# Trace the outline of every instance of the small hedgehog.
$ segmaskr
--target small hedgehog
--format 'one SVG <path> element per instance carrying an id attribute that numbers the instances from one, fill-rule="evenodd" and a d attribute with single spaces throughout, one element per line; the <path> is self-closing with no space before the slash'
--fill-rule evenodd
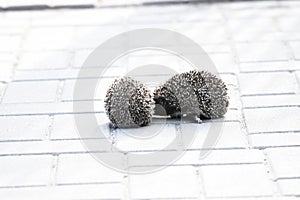
<path id="1" fill-rule="evenodd" d="M 201 71 L 193 70 L 191 71 L 175 75 L 162 85 L 155 89 L 154 94 L 154 98 L 155 104 L 157 104 L 164 108 L 164 113 L 161 112 L 161 109 L 155 109 L 155 115 L 161 115 L 165 114 L 171 116 L 171 118 L 176 118 L 181 116 L 185 116 L 194 117 L 199 122 L 203 119 L 213 119 L 221 117 L 226 113 L 228 108 L 229 102 L 227 94 L 227 89 L 225 83 L 214 75 L 205 71 Z"/>
<path id="2" fill-rule="evenodd" d="M 135 127 L 139 127 L 148 125 L 151 121 L 154 107 L 154 102 L 152 96 L 151 91 L 146 88 L 143 84 L 129 77 L 123 77 L 123 78 L 115 80 L 108 90 L 104 101 L 105 105 L 105 109 L 108 116 L 114 127 L 124 128 Z"/>

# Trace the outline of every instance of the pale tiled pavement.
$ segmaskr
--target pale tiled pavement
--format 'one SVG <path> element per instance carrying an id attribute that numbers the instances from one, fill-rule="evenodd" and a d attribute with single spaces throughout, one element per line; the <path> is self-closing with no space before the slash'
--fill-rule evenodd
<path id="1" fill-rule="evenodd" d="M 143 6 L 87 9 L 73 9 L 9 12 L 0 12 L 0 186 L 0 199 L 294 199 L 300 196 L 300 34 L 300 3 L 295 1 L 264 1 L 262 2 L 230 2 L 207 4 L 182 4 L 159 6 Z M 116 172 L 101 165 L 88 154 L 82 145 L 74 124 L 73 117 L 83 113 L 74 113 L 72 105 L 74 84 L 81 64 L 91 51 L 105 40 L 121 32 L 146 27 L 163 28 L 173 30 L 186 35 L 201 45 L 208 53 L 213 60 L 223 80 L 228 84 L 230 99 L 230 109 L 223 120 L 224 126 L 218 142 L 208 157 L 199 160 L 201 145 L 207 134 L 211 122 L 200 124 L 185 124 L 182 126 L 198 126 L 199 131 L 195 140 L 181 159 L 162 171 L 145 175 L 128 175 Z M 150 54 L 134 55 L 126 60 L 115 64 L 105 78 L 99 93 L 94 100 L 100 104 L 95 111 L 100 118 L 105 119 L 102 101 L 105 90 L 114 78 L 125 73 L 128 67 L 151 63 L 171 65 L 181 68 L 186 64 L 152 52 Z M 122 134 L 116 135 L 114 145 L 128 151 L 157 151 L 163 143 L 179 132 L 173 124 L 169 124 L 157 139 L 148 144 L 143 141 L 139 144 L 127 142 Z M 128 160 L 128 167 L 144 167 Z M 75 101 L 92 101 L 84 98 Z M 90 71 L 95 70 L 95 66 L 90 66 Z M 86 77 L 86 82 L 95 77 Z"/>

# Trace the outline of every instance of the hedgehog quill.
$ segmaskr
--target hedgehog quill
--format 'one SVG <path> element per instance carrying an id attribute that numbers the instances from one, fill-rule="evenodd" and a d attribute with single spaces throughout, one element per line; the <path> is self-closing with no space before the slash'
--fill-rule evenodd
<path id="1" fill-rule="evenodd" d="M 222 117 L 227 111 L 229 103 L 229 98 L 227 94 L 227 88 L 224 82 L 220 79 L 214 75 L 206 71 L 201 71 L 193 70 L 191 71 L 175 75 L 167 81 L 162 85 L 155 89 L 154 94 L 154 98 L 155 104 L 157 104 L 164 108 L 164 113 L 172 118 L 175 118 L 185 116 L 193 116 L 199 122 L 203 119 L 214 119 Z M 159 115 L 163 114 L 157 109 L 155 109 L 155 114 Z"/>
<path id="2" fill-rule="evenodd" d="M 114 127 L 125 128 L 138 127 L 145 126 L 151 123 L 152 119 L 152 115 L 154 111 L 154 103 L 152 95 L 150 90 L 146 88 L 143 84 L 129 77 L 123 77 L 115 80 L 108 90 L 104 101 L 105 105 L 106 114 L 107 114 Z"/>

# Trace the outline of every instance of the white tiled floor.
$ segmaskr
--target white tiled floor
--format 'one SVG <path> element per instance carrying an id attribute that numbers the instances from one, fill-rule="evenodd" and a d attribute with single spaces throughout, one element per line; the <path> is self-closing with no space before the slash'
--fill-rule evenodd
<path id="1" fill-rule="evenodd" d="M 159 6 L 100 7 L 92 9 L 70 9 L 23 11 L 0 11 L 0 199 L 93 199 L 268 199 L 299 199 L 300 173 L 299 155 L 300 151 L 300 96 L 300 36 L 300 3 L 295 1 L 247 1 L 245 2 L 234 2 L 187 4 L 178 4 Z M 107 123 L 103 107 L 103 100 L 106 89 L 116 76 L 120 76 L 133 66 L 152 63 L 162 64 L 183 70 L 188 70 L 185 62 L 174 59 L 170 56 L 146 53 L 139 55 L 135 54 L 114 64 L 107 74 L 94 99 L 83 98 L 73 99 L 74 85 L 81 66 L 91 51 L 105 40 L 124 31 L 153 27 L 173 30 L 186 35 L 199 44 L 208 54 L 215 64 L 222 79 L 228 84 L 230 99 L 230 108 L 224 118 L 199 124 L 188 122 L 181 124 L 171 121 L 161 129 L 162 133 L 148 141 L 128 138 L 128 133 L 137 135 L 148 128 L 110 132 L 105 129 L 112 145 L 123 150 L 124 160 L 120 161 L 126 167 L 145 168 L 162 164 L 149 160 L 141 164 L 132 159 L 134 153 L 144 154 L 156 152 L 158 156 L 168 155 L 172 150 L 160 151 L 169 141 L 180 136 L 177 145 L 182 146 L 192 128 L 197 128 L 196 136 L 192 145 L 184 149 L 185 153 L 180 159 L 161 171 L 144 175 L 123 174 L 106 167 L 93 158 L 87 151 L 82 142 L 94 138 L 80 138 L 77 132 L 73 116 L 96 115 L 101 124 Z M 216 144 L 208 149 L 213 151 L 204 158 L 200 158 L 205 138 L 213 136 L 208 134 L 211 126 L 223 122 L 223 127 Z M 85 78 L 81 80 L 89 86 L 101 64 L 88 67 Z M 74 114 L 73 106 L 74 102 L 82 104 L 95 100 L 95 109 L 85 108 Z M 29 1 L 10 1 L 2 0 L 0 7 L 22 4 L 27 6 Z M 37 2 L 55 6 L 70 3 L 70 1 L 45 1 Z M 96 151 L 103 155 L 111 156 L 103 146 L 97 146 Z M 89 1 L 75 0 L 71 4 L 95 4 L 94 0 Z M 160 128 L 162 121 L 156 121 L 151 128 Z M 99 141 L 107 140 L 100 136 Z M 103 2 L 102 6 L 110 3 Z"/>

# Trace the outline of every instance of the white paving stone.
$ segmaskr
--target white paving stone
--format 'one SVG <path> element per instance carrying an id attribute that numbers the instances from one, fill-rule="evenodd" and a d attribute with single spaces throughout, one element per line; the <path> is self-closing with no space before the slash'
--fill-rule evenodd
<path id="1" fill-rule="evenodd" d="M 232 54 L 209 54 L 210 57 L 214 63 L 219 73 L 220 72 L 236 72 L 238 71 L 238 67 L 236 63 L 234 62 L 234 58 Z"/>
<path id="2" fill-rule="evenodd" d="M 90 104 L 90 101 L 83 101 L 81 102 L 68 102 L 46 103 L 29 103 L 7 104 L 0 104 L 0 115 L 2 116 L 17 115 L 37 115 L 48 114 L 46 115 L 55 114 L 62 114 L 83 113 L 94 113 L 98 112 L 103 113 L 104 111 L 104 107 L 103 102 L 99 101 L 94 102 L 95 106 L 94 108 L 89 109 L 89 107 L 87 107 L 87 104 Z M 229 113 L 228 118 L 235 118 L 236 113 Z M 77 105 L 78 110 L 74 110 L 73 104 Z"/>
<path id="3" fill-rule="evenodd" d="M 300 89 L 300 72 L 296 72 L 297 79 L 299 87 Z"/>
<path id="4" fill-rule="evenodd" d="M 299 17 L 286 17 L 278 19 L 279 25 L 281 29 L 282 30 L 286 32 L 299 32 L 300 30 L 299 26 L 300 22 Z"/>
<path id="5" fill-rule="evenodd" d="M 106 93 L 108 89 L 115 79 L 116 78 L 102 78 L 104 79 L 98 78 L 100 79 L 86 79 L 70 80 L 66 80 L 65 83 L 62 96 L 62 100 L 65 101 L 84 100 L 103 100 L 105 97 Z M 94 84 L 95 80 L 97 83 L 95 87 L 95 94 L 92 98 L 89 96 L 80 95 L 80 97 L 76 99 L 74 99 L 74 92 L 76 84 L 87 87 L 89 87 Z"/>
<path id="6" fill-rule="evenodd" d="M 21 56 L 20 63 L 18 67 L 18 69 L 56 69 L 65 68 L 69 66 L 69 63 L 71 58 L 71 54 L 66 51 L 51 51 L 45 52 L 37 51 L 33 51 L 31 52 L 27 52 L 22 54 Z"/>
<path id="7" fill-rule="evenodd" d="M 35 154 L 49 154 L 70 153 L 83 152 L 87 152 L 87 149 L 85 148 L 80 140 L 65 140 L 63 141 L 29 141 L 7 142 L 3 142 L 0 147 L 0 155 L 4 156 L 9 155 L 19 155 L 28 154 L 26 155 Z M 100 145 L 98 151 L 103 151 L 106 149 L 103 149 Z"/>
<path id="8" fill-rule="evenodd" d="M 80 71 L 80 69 L 57 69 L 53 70 L 49 69 L 44 69 L 46 70 L 34 70 L 36 71 L 28 70 L 16 70 L 13 77 L 15 81 L 23 81 L 36 80 L 38 81 L 43 80 L 62 80 L 75 81 L 78 77 L 78 75 Z M 81 78 L 85 78 L 87 79 L 92 78 L 96 79 L 96 78 L 100 77 L 96 75 L 101 69 L 102 68 L 88 68 L 90 69 L 85 69 L 83 70 L 84 72 Z M 111 77 L 118 77 L 118 73 L 117 75 L 116 72 L 120 68 L 113 68 L 107 72 L 110 74 L 105 73 L 102 79 L 106 78 Z"/>
<path id="9" fill-rule="evenodd" d="M 45 82 L 15 82 L 8 84 L 6 91 L 4 96 L 3 103 L 20 103 L 41 102 L 54 102 L 56 99 L 58 87 L 58 81 L 49 81 Z"/>
<path id="10" fill-rule="evenodd" d="M 129 183 L 130 199 L 147 199 L 162 198 L 164 199 L 171 198 L 169 199 L 182 198 L 186 199 L 191 198 L 197 198 L 200 185 L 197 184 L 196 173 L 195 168 L 191 167 L 169 167 L 165 169 L 156 173 L 141 175 L 129 175 Z"/>
<path id="11" fill-rule="evenodd" d="M 297 194 L 297 197 L 300 193 L 299 189 L 300 183 L 300 179 L 291 179 L 289 180 L 279 180 L 278 182 L 281 190 L 284 195 L 292 195 L 296 196 Z"/>
<path id="12" fill-rule="evenodd" d="M 15 60 L 15 54 L 12 52 L 0 52 L 0 59 L 1 63 L 3 61 L 11 61 Z"/>
<path id="13" fill-rule="evenodd" d="M 231 74 L 220 74 L 220 78 L 228 85 L 230 85 L 237 86 L 238 84 L 237 77 L 235 75 Z"/>
<path id="14" fill-rule="evenodd" d="M 74 67 L 78 68 L 82 67 L 82 66 L 88 57 L 93 51 L 93 49 L 82 49 L 84 50 L 79 50 L 75 51 L 72 62 L 72 67 Z M 98 67 L 96 66 L 87 66 L 90 67 Z"/>
<path id="15" fill-rule="evenodd" d="M 272 183 L 268 176 L 266 166 L 259 164 L 252 164 L 250 165 L 238 165 L 216 166 L 204 166 L 200 167 L 202 179 L 203 179 L 205 195 L 208 197 L 231 197 L 264 196 L 271 196 L 273 192 Z"/>
<path id="16" fill-rule="evenodd" d="M 292 49 L 294 57 L 296 58 L 294 59 L 300 60 L 300 41 L 293 41 L 295 42 L 291 42 L 289 43 Z"/>
<path id="17" fill-rule="evenodd" d="M 5 90 L 6 84 L 0 82 L 0 101 L 2 98 L 4 88 Z"/>
<path id="18" fill-rule="evenodd" d="M 85 136 L 80 135 L 77 129 L 75 119 L 76 115 L 55 115 L 54 118 L 52 126 L 51 137 L 51 139 L 79 139 L 84 137 Z M 100 127 L 100 124 L 106 124 L 108 128 L 108 126 L 109 120 L 104 113 L 102 114 L 96 114 L 96 117 L 99 122 L 100 122 L 99 125 Z M 87 114 L 85 115 L 80 115 L 83 116 L 88 116 Z M 93 115 L 95 114 L 91 114 L 89 115 Z"/>
<path id="19" fill-rule="evenodd" d="M 299 172 L 300 165 L 300 161 L 299 156 L 300 148 L 296 147 L 292 147 L 288 148 L 277 148 L 267 149 L 267 154 L 268 158 L 273 170 L 274 170 L 275 176 L 277 178 L 279 178 L 300 177 L 300 170 Z"/>
<path id="20" fill-rule="evenodd" d="M 123 196 L 123 188 L 121 184 L 92 184 L 90 185 L 68 185 L 60 186 L 38 187 L 30 187 L 16 188 L 0 189 L 0 194 L 2 198 L 7 199 L 36 199 L 40 198 L 52 200 L 53 199 L 112 199 L 121 199 Z"/>
<path id="21" fill-rule="evenodd" d="M 208 53 L 232 53 L 230 46 L 231 45 L 224 43 L 220 43 L 222 44 L 206 44 L 202 45 L 203 50 Z"/>
<path id="22" fill-rule="evenodd" d="M 267 43 L 263 42 L 265 43 L 241 43 L 236 45 L 236 47 L 238 55 L 240 62 L 248 62 L 267 61 L 277 61 L 288 60 L 288 55 L 286 47 L 281 43 Z"/>
<path id="23" fill-rule="evenodd" d="M 169 124 L 157 123 L 150 126 L 141 127 L 138 129 L 131 128 L 118 130 L 116 133 L 116 147 L 123 151 L 139 151 L 160 150 L 167 149 L 168 145 L 171 144 L 176 137 L 175 125 Z"/>
<path id="24" fill-rule="evenodd" d="M 298 133 L 274 133 L 270 134 L 254 134 L 249 136 L 249 140 L 251 141 L 251 146 L 259 148 L 274 147 L 279 146 L 277 147 L 284 146 L 292 146 L 299 145 L 300 139 L 300 134 Z"/>
<path id="25" fill-rule="evenodd" d="M 249 108 L 268 107 L 278 107 L 287 106 L 285 107 L 294 106 L 300 106 L 300 95 L 295 95 L 291 94 L 293 95 L 277 95 L 257 96 L 248 96 L 242 97 L 243 104 L 244 108 Z"/>
<path id="26" fill-rule="evenodd" d="M 104 42 L 112 37 L 121 33 L 125 31 L 124 30 L 122 26 L 106 26 L 105 28 L 101 27 L 93 26 L 81 26 L 83 27 L 78 27 L 75 29 L 74 36 L 74 41 L 72 45 L 75 49 L 84 48 L 95 48 L 102 44 Z"/>
<path id="27" fill-rule="evenodd" d="M 192 125 L 196 131 L 195 139 L 189 148 L 192 149 L 205 149 L 210 148 L 208 149 L 231 148 L 247 148 L 247 142 L 245 132 L 243 132 L 240 123 L 236 122 L 226 122 L 221 125 L 221 123 L 216 123 L 213 127 L 222 127 L 220 131 L 221 132 L 215 132 L 216 130 L 212 128 L 211 130 L 212 125 L 211 123 L 199 124 L 200 125 L 190 124 L 183 124 L 182 129 L 186 131 L 184 132 L 183 130 L 183 138 L 185 138 L 184 134 L 190 130 Z M 209 145 L 207 147 L 207 144 L 211 144 Z"/>
<path id="28" fill-rule="evenodd" d="M 3 81 L 8 82 L 10 80 L 13 70 L 14 63 L 10 61 L 0 61 L 0 66 L 1 70 L 0 77 L 0 81 Z"/>
<path id="29" fill-rule="evenodd" d="M 277 31 L 277 29 L 275 25 L 273 20 L 270 18 L 254 18 L 242 19 L 238 18 L 240 19 L 229 19 L 228 22 L 229 27 L 235 36 L 234 32 L 235 33 L 237 33 L 241 35 L 245 35 L 245 34 L 250 32 L 252 35 L 256 35 L 260 33 L 260 34 L 266 32 L 272 32 Z"/>
<path id="30" fill-rule="evenodd" d="M 228 39 L 228 35 L 225 30 L 224 24 L 217 22 L 205 22 L 201 23 L 182 23 L 177 25 L 176 30 L 177 31 L 183 34 L 191 39 L 196 42 L 201 44 L 218 43 L 226 42 Z M 193 26 L 193 29 L 189 28 Z"/>
<path id="31" fill-rule="evenodd" d="M 242 95 L 250 95 L 271 94 L 281 94 L 294 93 L 298 90 L 298 86 L 293 74 L 292 74 L 288 72 L 277 72 L 275 73 L 245 73 L 240 75 L 239 77 L 240 87 Z M 281 81 L 276 81 L 276 80 L 280 80 Z"/>
<path id="32" fill-rule="evenodd" d="M 300 113 L 300 108 L 298 107 L 282 107 L 278 108 L 272 108 L 250 109 L 245 109 L 244 112 L 247 125 L 247 126 L 249 133 L 271 132 L 275 132 L 279 131 L 282 132 L 295 131 L 299 131 L 300 129 L 299 117 L 298 117 Z"/>
<path id="33" fill-rule="evenodd" d="M 36 18 L 38 17 L 33 18 L 32 23 L 33 26 L 84 26 L 88 25 L 92 26 L 107 25 L 115 24 L 113 25 L 121 25 L 125 20 L 124 15 L 130 13 L 130 9 L 124 9 L 120 8 L 120 9 L 116 8 L 119 12 L 111 13 L 109 9 L 102 9 L 99 13 L 99 10 L 95 10 L 91 9 L 87 10 L 83 9 L 71 10 L 68 12 L 60 12 L 57 10 L 50 11 L 54 14 L 50 17 L 46 15 L 44 18 Z M 76 4 L 76 0 L 71 2 L 68 2 L 68 4 Z M 55 0 L 55 3 L 63 3 L 63 1 Z"/>
<path id="34" fill-rule="evenodd" d="M 213 150 L 204 158 L 200 157 L 200 151 L 184 151 L 180 158 L 173 163 L 169 163 L 169 165 L 217 165 L 236 164 L 259 163 L 263 163 L 264 158 L 263 156 L 263 152 L 259 150 L 240 149 L 236 150 Z M 135 162 L 130 158 L 131 154 L 137 154 L 135 153 L 128 153 L 128 162 L 129 166 L 135 166 L 133 167 L 141 166 L 145 166 L 147 163 Z M 162 152 L 149 152 L 154 153 L 158 157 L 164 157 L 170 155 L 169 152 L 160 151 Z M 153 161 L 149 161 L 148 165 L 160 165 L 162 164 L 161 160 L 156 161 L 158 162 Z"/>
<path id="35" fill-rule="evenodd" d="M 244 63 L 240 63 L 240 68 L 241 72 L 253 72 L 278 71 L 295 70 L 299 69 L 299 65 L 291 63 L 292 62 L 286 61 L 271 61 L 267 62 L 254 62 Z"/>
<path id="36" fill-rule="evenodd" d="M 39 1 L 37 0 L 23 1 L 17 0 L 13 0 L 8 2 L 7 1 L 6 6 L 10 7 L 13 6 L 23 6 L 38 5 L 49 5 L 50 1 L 48 0 L 43 0 Z"/>
<path id="37" fill-rule="evenodd" d="M 260 32 L 260 30 L 257 30 L 257 32 L 250 32 L 244 31 L 246 32 L 241 31 L 239 32 L 233 33 L 233 37 L 236 42 L 275 42 L 273 41 L 279 42 L 283 40 L 287 36 L 281 32 Z M 297 36 L 294 37 L 298 38 Z"/>
<path id="38" fill-rule="evenodd" d="M 123 178 L 123 174 L 115 171 L 103 165 L 95 159 L 89 154 L 80 154 L 76 155 L 65 155 L 59 156 L 57 178 L 57 183 L 61 184 L 66 183 L 93 183 L 97 182 L 101 183 L 110 182 L 121 182 Z M 73 175 L 76 174 L 76 176 Z"/>
<path id="39" fill-rule="evenodd" d="M 21 41 L 21 40 L 20 36 L 12 36 L 2 35 L 4 36 L 0 36 L 0 45 L 1 43 L 0 51 L 15 52 L 19 48 Z"/>
<path id="40" fill-rule="evenodd" d="M 11 117 L 0 117 L 0 124 L 1 140 L 25 140 L 38 139 L 40 140 L 44 138 L 47 133 L 48 129 L 48 125 L 49 117 L 47 116 L 13 116 Z"/>
<path id="41" fill-rule="evenodd" d="M 0 179 L 0 187 L 9 186 L 14 186 L 47 185 L 50 183 L 50 177 L 52 160 L 52 156 L 7 156 L 5 157 L 0 157 L 0 168 L 1 172 Z"/>
<path id="42" fill-rule="evenodd" d="M 246 200 L 244 199 L 249 200 L 296 200 L 299 198 L 295 197 L 282 196 L 274 197 L 275 196 L 269 197 L 264 197 L 261 196 L 257 197 L 245 197 L 235 198 L 237 197 L 230 198 L 226 198 L 226 200 Z M 211 200 L 218 200 L 221 198 L 208 198 Z"/>
<path id="43" fill-rule="evenodd" d="M 28 32 L 28 37 L 24 44 L 24 49 L 27 50 L 66 50 L 73 46 L 74 38 L 74 28 L 72 27 L 38 27 L 40 28 L 31 29 L 29 33 Z"/>

